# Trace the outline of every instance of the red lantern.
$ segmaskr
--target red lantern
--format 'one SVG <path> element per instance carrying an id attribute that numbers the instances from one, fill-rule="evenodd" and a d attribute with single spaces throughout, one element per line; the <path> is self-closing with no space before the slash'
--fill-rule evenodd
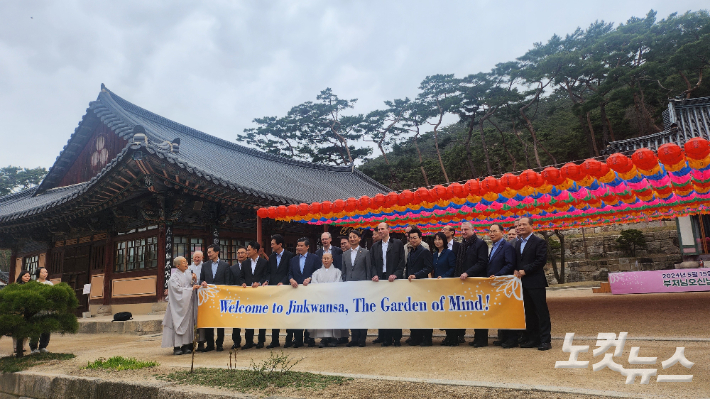
<path id="1" fill-rule="evenodd" d="M 563 177 L 559 169 L 550 166 L 544 169 L 541 173 L 542 178 L 550 184 L 553 185 L 559 185 L 565 181 L 565 177 Z"/>
<path id="2" fill-rule="evenodd" d="M 257 216 L 260 218 L 264 218 L 268 216 L 268 213 L 267 208 L 261 208 L 257 209 Z"/>
<path id="3" fill-rule="evenodd" d="M 492 176 L 487 176 L 481 183 L 481 188 L 487 191 L 488 192 L 499 193 L 503 191 L 504 189 L 498 180 Z"/>
<path id="4" fill-rule="evenodd" d="M 450 194 L 449 196 L 449 191 L 444 186 L 440 185 L 436 185 L 431 191 L 430 189 L 430 197 L 432 197 L 432 201 L 436 201 L 440 199 L 445 200 L 447 200 L 451 198 Z"/>
<path id="5" fill-rule="evenodd" d="M 651 170 L 658 165 L 658 160 L 654 152 L 647 148 L 641 148 L 636 150 L 632 156 L 632 160 L 635 165 L 640 169 L 645 170 Z"/>
<path id="6" fill-rule="evenodd" d="M 403 190 L 399 195 L 397 204 L 400 206 L 406 206 L 410 204 L 413 200 L 414 199 L 414 195 L 411 191 L 407 190 Z"/>
<path id="7" fill-rule="evenodd" d="M 544 184 L 544 180 L 540 174 L 536 172 L 531 169 L 528 169 L 519 175 L 519 180 L 521 184 L 521 188 L 525 186 L 529 186 L 535 188 L 542 186 Z"/>
<path id="8" fill-rule="evenodd" d="M 417 189 L 414 194 L 414 203 L 430 202 L 430 199 L 429 190 L 424 187 L 420 187 L 422 188 Z"/>
<path id="9" fill-rule="evenodd" d="M 272 219 L 276 219 L 277 215 L 277 207 L 270 207 L 268 208 L 267 209 L 267 216 Z"/>
<path id="10" fill-rule="evenodd" d="M 370 208 L 370 206 L 371 200 L 369 196 L 365 195 L 364 195 L 359 198 L 358 202 L 359 202 L 357 210 L 364 211 Z"/>
<path id="11" fill-rule="evenodd" d="M 479 195 L 481 190 L 479 181 L 476 179 L 471 179 L 466 182 L 464 186 L 465 190 L 469 193 L 469 195 L 477 196 Z"/>
<path id="12" fill-rule="evenodd" d="M 343 211 L 345 207 L 345 203 L 346 202 L 341 199 L 337 199 L 332 203 L 331 210 L 334 213 L 339 213 Z"/>
<path id="13" fill-rule="evenodd" d="M 385 198 L 384 194 L 378 193 L 371 200 L 371 206 L 376 209 L 381 208 L 385 203 L 386 198 Z"/>
<path id="14" fill-rule="evenodd" d="M 277 207 L 277 216 L 280 218 L 285 218 L 288 214 L 287 207 L 283 205 Z"/>
<path id="15" fill-rule="evenodd" d="M 601 177 L 606 176 L 610 171 L 610 170 L 609 166 L 605 163 L 601 163 L 601 172 L 600 170 Z"/>
<path id="16" fill-rule="evenodd" d="M 395 192 L 389 192 L 385 197 L 385 206 L 386 208 L 390 208 L 398 204 L 399 199 L 399 195 Z"/>
<path id="17" fill-rule="evenodd" d="M 593 177 L 598 178 L 602 177 L 607 173 L 603 173 L 602 168 L 603 163 L 595 159 L 588 159 L 583 162 L 581 166 L 582 172 Z"/>
<path id="18" fill-rule="evenodd" d="M 449 185 L 453 193 L 453 196 L 459 198 L 465 198 L 469 195 L 468 194 L 464 186 L 459 183 L 455 182 Z"/>
<path id="19" fill-rule="evenodd" d="M 504 188 L 509 188 L 514 190 L 518 190 L 524 186 L 519 182 L 519 177 L 511 173 L 505 173 L 500 179 L 500 185 Z"/>
<path id="20" fill-rule="evenodd" d="M 289 217 L 293 217 L 297 215 L 298 215 L 299 208 L 298 205 L 292 204 L 287 207 L 287 214 Z"/>
<path id="21" fill-rule="evenodd" d="M 616 153 L 608 157 L 606 161 L 607 165 L 613 170 L 618 173 L 625 173 L 630 171 L 634 167 L 633 162 L 629 158 L 624 155 L 620 153 Z"/>
<path id="22" fill-rule="evenodd" d="M 321 212 L 321 207 L 322 209 L 321 203 L 317 202 L 315 202 L 311 204 L 310 205 L 309 213 L 316 215 L 320 214 Z"/>
<path id="23" fill-rule="evenodd" d="M 581 171 L 580 166 L 579 166 L 571 162 L 564 165 L 561 169 L 561 173 L 563 177 L 571 179 L 575 181 L 580 181 L 587 175 Z"/>
<path id="24" fill-rule="evenodd" d="M 326 214 L 331 213 L 332 209 L 332 203 L 329 201 L 323 201 L 321 204 L 321 213 Z"/>
<path id="25" fill-rule="evenodd" d="M 307 215 L 309 212 L 310 208 L 309 204 L 303 203 L 302 203 L 298 205 L 298 215 L 303 216 Z"/>
<path id="26" fill-rule="evenodd" d="M 696 160 L 702 160 L 710 154 L 710 143 L 706 140 L 700 137 L 696 137 L 687 141 L 684 146 L 686 155 L 690 158 Z"/>
<path id="27" fill-rule="evenodd" d="M 357 209 L 359 203 L 357 199 L 350 197 L 345 201 L 345 205 L 344 209 L 347 213 L 351 213 Z"/>
<path id="28" fill-rule="evenodd" d="M 685 159 L 681 147 L 674 143 L 666 143 L 658 148 L 658 157 L 664 165 L 676 165 Z"/>

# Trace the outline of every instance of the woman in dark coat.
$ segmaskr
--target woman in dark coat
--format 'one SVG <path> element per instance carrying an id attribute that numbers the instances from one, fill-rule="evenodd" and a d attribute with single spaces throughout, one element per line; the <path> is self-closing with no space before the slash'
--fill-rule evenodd
<path id="1" fill-rule="evenodd" d="M 438 278 L 453 278 L 456 264 L 456 254 L 448 248 L 446 236 L 443 232 L 437 232 L 434 238 L 433 269 L 432 276 Z M 446 330 L 446 338 L 443 340 L 441 345 L 448 346 L 458 346 L 458 330 Z"/>

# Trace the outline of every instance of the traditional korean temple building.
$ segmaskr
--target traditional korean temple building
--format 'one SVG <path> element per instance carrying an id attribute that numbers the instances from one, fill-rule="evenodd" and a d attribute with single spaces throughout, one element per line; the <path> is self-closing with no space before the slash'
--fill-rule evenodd
<path id="1" fill-rule="evenodd" d="M 335 167 L 287 159 L 223 140 L 172 121 L 126 101 L 102 85 L 98 98 L 92 102 L 68 142 L 39 186 L 0 198 L 0 248 L 11 248 L 14 265 L 8 279 L 13 282 L 19 270 L 47 266 L 51 280 L 65 282 L 72 286 L 80 299 L 81 311 L 106 314 L 124 310 L 142 313 L 159 310 L 166 281 L 171 271 L 173 257 L 190 257 L 195 250 L 203 250 L 211 243 L 220 243 L 221 259 L 235 263 L 237 247 L 255 239 L 268 249 L 271 234 L 279 233 L 285 236 L 286 247 L 293 251 L 297 239 L 306 236 L 316 243 L 324 230 L 322 226 L 261 220 L 255 210 L 261 206 L 284 205 L 376 194 L 390 190 L 351 167 Z M 81 294 L 85 284 L 91 284 L 90 295 Z"/>

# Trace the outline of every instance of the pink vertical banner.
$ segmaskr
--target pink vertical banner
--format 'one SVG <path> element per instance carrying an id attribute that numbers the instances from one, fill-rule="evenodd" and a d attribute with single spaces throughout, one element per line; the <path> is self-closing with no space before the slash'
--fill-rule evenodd
<path id="1" fill-rule="evenodd" d="M 609 273 L 609 279 L 612 294 L 655 293 L 699 291 L 710 291 L 710 269 L 705 268 L 701 269 L 681 269 L 646 271 L 629 272 Z"/>

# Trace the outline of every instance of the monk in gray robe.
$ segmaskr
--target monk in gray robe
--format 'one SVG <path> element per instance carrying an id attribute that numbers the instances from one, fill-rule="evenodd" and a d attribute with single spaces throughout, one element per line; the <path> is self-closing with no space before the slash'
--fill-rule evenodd
<path id="1" fill-rule="evenodd" d="M 331 253 L 324 253 L 322 257 L 322 267 L 314 272 L 311 278 L 311 284 L 322 283 L 333 283 L 342 281 L 342 275 L 340 270 L 333 266 L 333 258 Z M 309 331 L 311 338 L 322 338 L 319 347 L 322 348 L 326 346 L 331 347 L 336 347 L 338 339 L 343 337 L 343 330 L 337 329 L 332 330 L 330 329 L 317 329 Z"/>
<path id="2" fill-rule="evenodd" d="M 172 347 L 174 350 L 173 354 L 178 355 L 191 353 L 197 309 L 196 302 L 197 290 L 200 286 L 193 283 L 192 273 L 188 272 L 188 267 L 187 260 L 181 256 L 174 259 L 174 265 L 176 269 L 172 274 L 168 286 L 168 303 L 163 323 L 163 334 L 161 347 L 165 348 Z"/>

